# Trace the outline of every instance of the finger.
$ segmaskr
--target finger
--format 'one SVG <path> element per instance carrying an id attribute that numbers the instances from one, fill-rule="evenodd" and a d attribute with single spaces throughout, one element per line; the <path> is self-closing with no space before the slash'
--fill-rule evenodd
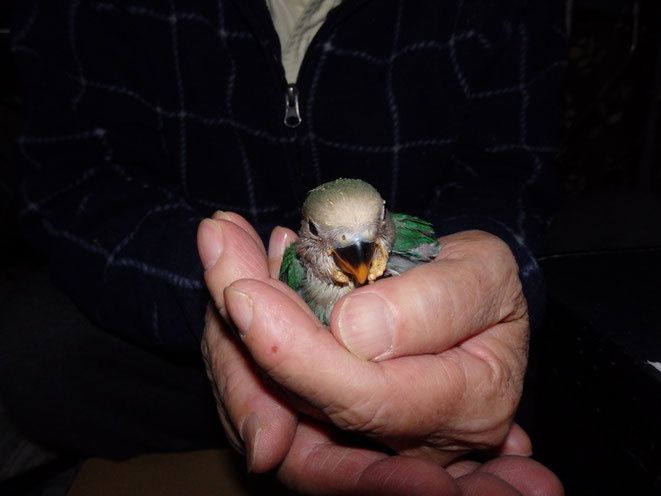
<path id="1" fill-rule="evenodd" d="M 240 435 L 232 422 L 223 397 L 220 391 L 219 386 L 220 381 L 218 378 L 219 372 L 218 367 L 214 365 L 210 346 L 217 349 L 217 339 L 216 334 L 220 331 L 219 324 L 219 318 L 212 305 L 208 305 L 205 318 L 205 326 L 204 335 L 201 344 L 201 353 L 205 365 L 206 373 L 210 383 L 220 420 L 227 438 L 233 448 L 241 454 L 245 454 L 245 447 Z"/>
<path id="2" fill-rule="evenodd" d="M 301 422 L 298 427 L 295 439 L 289 452 L 278 472 L 278 477 L 289 486 L 305 494 L 330 494 L 393 495 L 436 495 L 459 496 L 459 491 L 453 479 L 438 466 L 428 461 L 400 456 L 389 456 L 381 452 L 367 448 L 352 446 L 342 440 L 338 440 L 326 427 Z"/>
<path id="3" fill-rule="evenodd" d="M 529 436 L 527 434 L 518 424 L 513 423 L 503 443 L 497 448 L 497 452 L 503 455 L 507 455 L 532 456 L 532 443 Z"/>
<path id="4" fill-rule="evenodd" d="M 240 335 L 256 362 L 282 385 L 297 394 L 311 400 L 315 390 L 319 388 L 320 401 L 316 406 L 324 407 L 332 395 L 341 390 L 346 384 L 345 378 L 328 372 L 327 367 L 333 367 L 337 370 L 344 370 L 348 373 L 357 372 L 356 368 L 366 364 L 347 352 L 336 343 L 333 337 L 312 314 L 305 304 L 301 305 L 289 295 L 262 281 L 245 279 L 234 283 L 224 291 L 228 313 L 237 327 Z M 325 383 L 314 385 L 315 380 L 323 377 Z"/>
<path id="5" fill-rule="evenodd" d="M 491 473 L 518 490 L 522 494 L 526 496 L 531 496 L 541 494 L 548 496 L 560 496 L 564 495 L 564 489 L 562 484 L 555 474 L 538 462 L 530 458 L 517 456 L 502 456 L 494 459 L 482 465 L 477 472 Z"/>
<path id="6" fill-rule="evenodd" d="M 485 233 L 470 232 L 442 238 L 442 251 L 436 261 L 410 270 L 400 276 L 381 280 L 352 292 L 339 301 L 331 314 L 331 330 L 347 349 L 363 359 L 380 359 L 426 353 L 439 353 L 513 315 L 525 313 L 525 301 L 522 297 L 517 265 L 507 245 L 496 237 Z"/>
<path id="7" fill-rule="evenodd" d="M 450 475 L 456 479 L 465 475 L 475 472 L 481 465 L 481 463 L 473 460 L 465 459 L 461 459 L 451 463 L 444 468 Z"/>
<path id="8" fill-rule="evenodd" d="M 230 222 L 236 225 L 245 231 L 254 240 L 257 245 L 261 245 L 262 241 L 260 237 L 252 225 L 245 218 L 238 214 L 233 212 L 229 212 L 223 211 L 218 210 L 213 214 L 212 219 L 217 220 L 225 220 Z"/>
<path id="9" fill-rule="evenodd" d="M 213 263 L 209 263 L 205 273 L 205 281 L 215 303 L 223 318 L 227 318 L 223 290 L 235 281 L 242 279 L 252 279 L 264 281 L 279 291 L 283 292 L 301 308 L 310 315 L 314 315 L 308 306 L 294 291 L 285 284 L 270 278 L 266 253 L 260 239 L 252 235 L 238 224 L 224 220 L 203 219 L 198 229 L 198 248 L 203 263 L 213 257 Z"/>
<path id="10" fill-rule="evenodd" d="M 252 228 L 242 227 L 243 222 L 235 223 L 227 220 L 211 219 L 204 219 L 199 225 L 197 237 L 198 249 L 203 264 L 205 268 L 205 282 L 217 307 L 223 315 L 224 309 L 223 289 L 233 282 L 243 278 L 265 279 L 269 277 L 265 249 L 259 238 L 255 239 L 256 234 L 251 234 Z"/>
<path id="11" fill-rule="evenodd" d="M 522 496 L 522 494 L 509 484 L 496 476 L 485 472 L 475 472 L 461 477 L 456 480 L 461 490 L 461 494 L 465 496 Z"/>
<path id="12" fill-rule="evenodd" d="M 268 261 L 270 276 L 275 279 L 278 279 L 284 251 L 297 239 L 297 235 L 292 230 L 278 226 L 273 231 L 270 238 L 268 252 Z"/>
<path id="13" fill-rule="evenodd" d="M 284 455 L 294 433 L 296 419 L 293 410 L 269 390 L 258 375 L 253 361 L 236 341 L 229 330 L 217 319 L 210 319 L 211 326 L 207 326 L 205 337 L 214 378 L 219 394 L 221 421 L 225 412 L 245 443 L 248 464 L 251 469 L 259 472 L 270 469 L 279 463 Z M 215 219 L 202 221 L 198 230 L 198 245 L 202 261 L 213 259 L 211 263 L 206 263 L 205 279 L 217 309 L 226 318 L 223 289 L 237 279 L 248 277 L 269 279 L 264 247 L 251 226 L 237 214 L 228 214 L 230 220 L 217 214 Z M 231 433 L 232 429 L 225 425 L 226 431 Z"/>
<path id="14" fill-rule="evenodd" d="M 297 418 L 296 413 L 276 395 L 266 387 L 256 371 L 254 363 L 229 329 L 223 328 L 226 324 L 216 315 L 211 314 L 205 331 L 204 342 L 207 350 L 215 350 L 206 354 L 207 367 L 211 372 L 211 378 L 216 388 L 220 417 L 224 427 L 235 447 L 244 448 L 249 471 L 260 473 L 273 469 L 283 460 L 293 439 Z"/>

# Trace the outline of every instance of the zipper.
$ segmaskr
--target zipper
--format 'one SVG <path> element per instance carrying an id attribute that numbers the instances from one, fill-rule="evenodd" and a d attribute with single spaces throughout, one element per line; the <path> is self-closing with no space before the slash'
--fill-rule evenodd
<path id="1" fill-rule="evenodd" d="M 296 128 L 301 124 L 302 120 L 299 107 L 299 93 L 296 84 L 288 84 L 286 88 L 285 100 L 286 106 L 285 111 L 284 124 L 290 128 Z"/>
<path id="2" fill-rule="evenodd" d="M 311 48 L 322 39 L 326 37 L 328 32 L 340 23 L 348 14 L 368 0 L 355 0 L 352 2 L 345 0 L 341 4 L 332 9 L 328 17 L 317 32 L 309 44 L 304 55 L 299 68 L 298 76 L 295 82 L 291 83 L 286 80 L 285 101 L 285 110 L 284 123 L 286 127 L 294 129 L 300 126 L 302 122 L 302 118 L 299 105 L 299 93 L 297 85 L 305 71 L 306 63 L 310 56 Z M 282 61 L 278 53 L 278 58 L 283 75 Z"/>
<path id="3" fill-rule="evenodd" d="M 304 167 L 301 149 L 295 141 L 301 138 L 299 129 L 303 123 L 300 104 L 304 102 L 299 93 L 299 88 L 307 88 L 306 84 L 309 79 L 311 48 L 322 40 L 327 39 L 332 29 L 342 22 L 350 13 L 371 0 L 344 0 L 337 8 L 333 9 L 314 37 L 304 55 L 296 81 L 291 82 L 287 81 L 281 58 L 280 42 L 265 0 L 220 0 L 234 3 L 242 14 L 245 22 L 254 32 L 268 66 L 274 78 L 276 98 L 284 98 L 284 114 L 274 116 L 277 120 L 282 119 L 283 135 L 289 144 L 283 147 L 286 160 L 286 167 L 290 180 L 291 192 L 296 205 L 301 205 L 307 192 L 320 182 L 318 177 L 313 177 L 309 167 Z M 274 112 L 278 113 L 280 108 L 276 99 Z M 290 142 L 289 138 L 295 140 Z"/>
<path id="4" fill-rule="evenodd" d="M 265 51 L 268 59 L 272 61 L 271 65 L 277 79 L 281 79 L 284 84 L 285 94 L 285 110 L 283 122 L 286 127 L 294 129 L 300 126 L 302 122 L 302 117 L 299 104 L 299 93 L 297 83 L 301 81 L 301 74 L 306 73 L 305 68 L 308 64 L 310 49 L 315 43 L 326 37 L 328 32 L 339 24 L 354 11 L 370 0 L 345 0 L 333 10 L 314 37 L 304 55 L 296 82 L 292 83 L 288 82 L 285 77 L 279 50 L 277 52 L 271 48 L 279 45 L 279 40 L 275 31 L 267 6 L 264 1 L 232 0 L 242 12 L 247 23 L 255 27 L 257 31 L 267 42 L 260 43 Z"/>

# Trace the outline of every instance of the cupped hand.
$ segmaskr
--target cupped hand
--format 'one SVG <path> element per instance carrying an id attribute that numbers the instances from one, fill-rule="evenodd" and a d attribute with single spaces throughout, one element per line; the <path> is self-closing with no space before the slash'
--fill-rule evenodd
<path id="1" fill-rule="evenodd" d="M 439 488 L 458 487 L 440 467 L 473 449 L 486 448 L 521 454 L 530 451 L 529 439 L 510 423 L 520 395 L 526 354 L 527 316 L 514 261 L 506 246 L 495 237 L 474 231 L 444 238 L 438 261 L 352 292 L 333 309 L 330 334 L 295 293 L 274 278 L 283 248 L 296 238 L 290 230 L 277 229 L 272 236 L 268 259 L 260 240 L 247 222 L 235 214 L 216 214 L 215 219 L 202 222 L 198 242 L 209 288 L 218 312 L 209 312 L 203 347 L 226 429 L 237 445 L 245 445 L 250 469 L 261 472 L 278 466 L 282 478 L 293 486 L 313 493 L 320 480 L 333 479 L 337 492 L 354 491 L 359 487 L 383 493 L 385 487 L 394 488 L 411 474 L 423 474 L 415 480 Z M 306 417 L 299 418 L 292 397 L 315 409 L 340 431 L 357 433 L 386 444 L 404 456 L 390 456 L 385 449 L 336 442 L 327 429 Z M 550 487 L 558 481 L 538 463 L 527 472 Z M 471 469 L 454 469 L 465 487 L 486 478 Z M 337 473 L 343 462 L 354 468 L 343 475 Z M 510 463 L 536 464 L 531 460 L 517 457 Z M 374 302 L 383 307 L 374 315 Z M 236 328 L 230 331 L 225 319 Z"/>
<path id="2" fill-rule="evenodd" d="M 509 431 L 521 394 L 527 359 L 528 325 L 527 308 L 514 258 L 507 245 L 495 236 L 479 231 L 468 231 L 440 238 L 442 248 L 436 260 L 393 278 L 355 290 L 338 303 L 331 316 L 331 331 L 353 354 L 368 361 L 362 365 L 378 365 L 378 374 L 385 374 L 388 387 L 373 393 L 372 406 L 368 405 L 363 417 L 371 417 L 373 423 L 387 425 L 395 434 L 389 444 L 404 453 L 429 456 L 441 464 L 447 463 L 465 450 L 495 448 L 503 443 Z M 354 415 L 356 408 L 344 403 L 339 409 Z M 386 401 L 394 391 L 401 401 Z M 412 409 L 409 405 L 428 405 L 425 409 Z M 410 427 L 419 424 L 415 435 Z"/>

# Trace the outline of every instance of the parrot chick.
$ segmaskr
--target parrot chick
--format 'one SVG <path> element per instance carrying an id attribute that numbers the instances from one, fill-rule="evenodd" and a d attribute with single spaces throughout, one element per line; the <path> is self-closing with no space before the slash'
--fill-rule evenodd
<path id="1" fill-rule="evenodd" d="M 325 183 L 310 191 L 303 205 L 299 239 L 285 250 L 280 271 L 280 280 L 286 283 L 300 295 L 324 325 L 328 325 L 332 308 L 339 299 L 352 290 L 367 283 L 371 284 L 381 277 L 393 276 L 434 259 L 440 249 L 431 224 L 416 217 L 403 214 L 390 214 L 381 196 L 373 186 L 359 179 L 338 179 L 331 182 Z"/>

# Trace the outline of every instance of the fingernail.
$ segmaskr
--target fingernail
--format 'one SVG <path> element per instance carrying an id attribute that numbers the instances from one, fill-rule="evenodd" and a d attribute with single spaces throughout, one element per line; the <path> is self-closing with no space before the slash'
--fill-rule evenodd
<path id="1" fill-rule="evenodd" d="M 288 244 L 289 233 L 278 226 L 273 230 L 274 234 L 276 234 L 276 229 L 278 236 L 271 236 L 269 243 L 269 254 L 276 253 L 282 253 L 287 248 Z"/>
<path id="2" fill-rule="evenodd" d="M 338 323 L 340 336 L 346 348 L 358 357 L 368 360 L 377 358 L 386 353 L 392 348 L 392 342 L 394 333 L 393 328 L 392 315 L 387 305 L 378 295 L 369 293 L 354 295 L 348 295 L 348 301 L 344 302 L 341 308 Z"/>
<path id="3" fill-rule="evenodd" d="M 223 234 L 222 229 L 217 223 L 210 219 L 204 219 L 200 226 L 198 234 L 198 245 L 200 258 L 205 271 L 213 267 L 221 255 L 223 247 Z"/>
<path id="4" fill-rule="evenodd" d="M 249 473 L 253 471 L 257 454 L 259 437 L 261 430 L 258 417 L 255 413 L 250 413 L 245 416 L 241 422 L 239 432 L 246 449 L 246 456 L 247 468 Z"/>
<path id="5" fill-rule="evenodd" d="M 282 261 L 283 254 L 289 243 L 288 239 L 289 237 L 289 233 L 278 226 L 273 231 L 269 241 L 268 256 L 269 273 L 272 278 L 277 279 L 279 278 L 280 269 Z"/>
<path id="6" fill-rule="evenodd" d="M 230 315 L 232 320 L 237 328 L 241 337 L 245 337 L 249 331 L 253 317 L 253 299 L 248 295 L 231 287 L 224 288 L 224 294 L 227 310 Z"/>
<path id="7" fill-rule="evenodd" d="M 231 217 L 226 213 L 224 211 L 218 210 L 213 214 L 212 218 L 218 220 L 226 220 L 231 221 Z"/>
<path id="8" fill-rule="evenodd" d="M 532 457 L 532 444 L 530 439 L 523 429 L 516 424 L 513 424 L 508 434 L 499 449 L 502 454 L 508 454 L 528 457 Z"/>

